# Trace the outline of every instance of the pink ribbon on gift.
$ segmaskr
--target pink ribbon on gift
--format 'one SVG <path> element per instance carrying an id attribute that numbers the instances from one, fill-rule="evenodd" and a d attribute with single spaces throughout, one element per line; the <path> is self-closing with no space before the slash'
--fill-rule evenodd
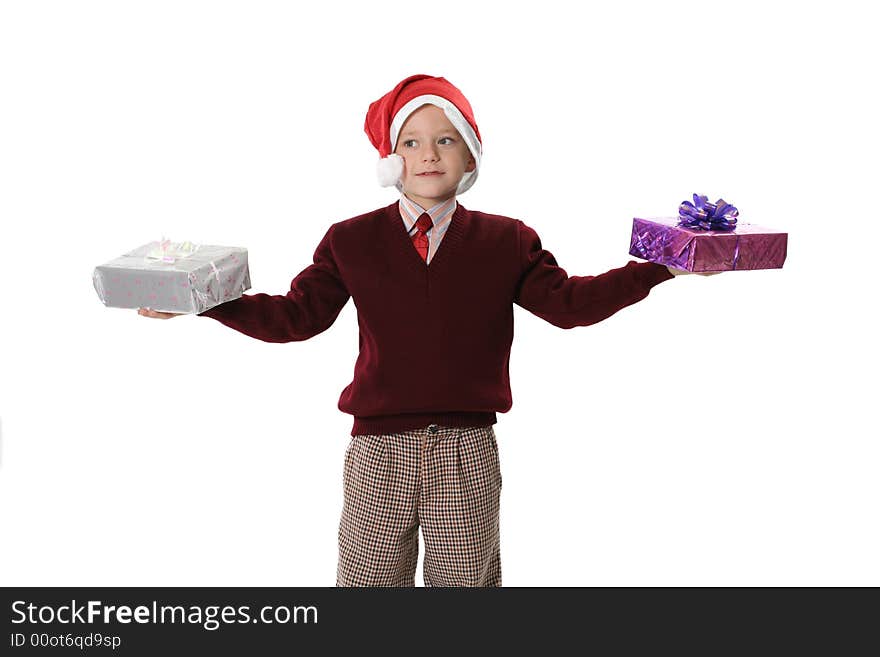
<path id="1" fill-rule="evenodd" d="M 144 259 L 151 260 L 160 260 L 167 263 L 173 263 L 178 259 L 187 257 L 198 251 L 200 245 L 195 245 L 188 241 L 176 244 L 167 239 L 163 236 L 158 243 L 158 247 L 147 253 Z"/>

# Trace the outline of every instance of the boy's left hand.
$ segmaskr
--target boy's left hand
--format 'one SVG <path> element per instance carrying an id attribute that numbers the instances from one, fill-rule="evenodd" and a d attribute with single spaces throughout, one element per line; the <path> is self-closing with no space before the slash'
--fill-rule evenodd
<path id="1" fill-rule="evenodd" d="M 667 266 L 669 272 L 676 276 L 696 273 L 700 275 L 707 276 L 718 274 L 723 272 L 692 272 L 685 270 L 678 269 Z"/>

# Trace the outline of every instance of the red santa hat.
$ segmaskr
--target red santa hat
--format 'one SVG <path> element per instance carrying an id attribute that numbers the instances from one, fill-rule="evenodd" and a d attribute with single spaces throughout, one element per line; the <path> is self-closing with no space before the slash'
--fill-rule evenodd
<path id="1" fill-rule="evenodd" d="M 402 192 L 401 176 L 403 172 L 404 159 L 394 153 L 399 133 L 406 119 L 417 109 L 427 103 L 440 107 L 466 143 L 476 163 L 474 171 L 464 173 L 456 194 L 462 194 L 476 181 L 480 164 L 482 149 L 480 134 L 469 103 L 461 91 L 444 78 L 420 74 L 408 77 L 379 99 L 370 104 L 366 117 L 364 129 L 374 147 L 378 149 L 380 158 L 376 168 L 380 185 L 384 187 L 394 185 Z"/>

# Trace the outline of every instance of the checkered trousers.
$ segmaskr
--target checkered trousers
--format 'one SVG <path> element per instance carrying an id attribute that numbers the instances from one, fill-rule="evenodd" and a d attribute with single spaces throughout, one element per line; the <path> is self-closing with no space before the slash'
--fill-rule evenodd
<path id="1" fill-rule="evenodd" d="M 502 483 L 497 445 L 493 427 L 452 428 L 433 424 L 425 428 L 384 435 L 355 435 L 346 450 L 343 473 L 344 501 L 339 530 L 339 552 L 337 586 L 414 586 L 419 549 L 418 531 L 420 526 L 425 546 L 423 570 L 425 587 L 501 586 L 499 515 L 500 492 Z"/>

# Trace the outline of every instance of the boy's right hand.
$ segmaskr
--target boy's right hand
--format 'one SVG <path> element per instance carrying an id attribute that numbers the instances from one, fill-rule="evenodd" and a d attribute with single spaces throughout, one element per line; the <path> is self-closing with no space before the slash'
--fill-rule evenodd
<path id="1" fill-rule="evenodd" d="M 172 313 L 157 311 L 152 310 L 148 308 L 138 308 L 138 314 L 142 316 L 163 319 L 167 319 L 175 317 L 186 313 Z"/>

